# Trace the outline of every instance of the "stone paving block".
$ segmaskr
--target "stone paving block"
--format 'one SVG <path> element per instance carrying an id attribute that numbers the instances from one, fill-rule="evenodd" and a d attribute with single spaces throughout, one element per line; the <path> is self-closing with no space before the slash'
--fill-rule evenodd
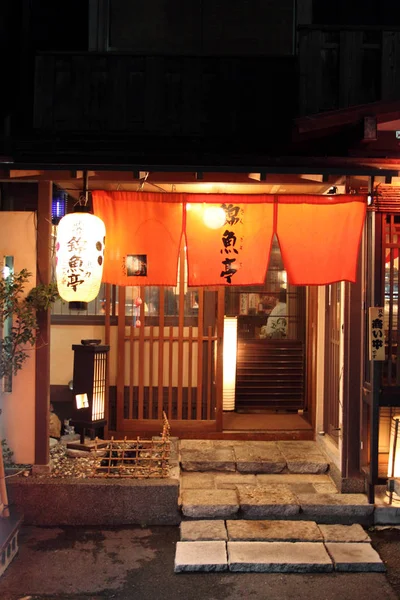
<path id="1" fill-rule="evenodd" d="M 184 542 L 177 542 L 176 549 L 174 571 L 175 573 L 188 572 L 197 572 L 201 571 L 205 572 L 228 571 L 226 548 L 226 543 L 222 541 L 196 541 Z"/>
<path id="2" fill-rule="evenodd" d="M 180 525 L 180 537 L 181 541 L 209 541 L 213 540 L 215 541 L 220 540 L 224 541 L 228 539 L 227 531 L 224 520 L 198 520 L 196 521 L 182 521 Z"/>
<path id="3" fill-rule="evenodd" d="M 235 516 L 239 509 L 238 494 L 233 490 L 184 490 L 181 495 L 182 499 L 182 512 L 184 516 L 200 519 L 207 518 L 227 518 Z"/>
<path id="4" fill-rule="evenodd" d="M 331 559 L 322 543 L 299 542 L 295 543 L 285 542 L 227 542 L 229 571 L 238 572 L 263 572 L 290 573 L 332 572 L 333 568 Z"/>
<path id="5" fill-rule="evenodd" d="M 272 518 L 283 518 L 298 514 L 300 508 L 296 497 L 290 490 L 288 486 L 274 486 L 260 486 L 256 487 L 250 486 L 240 486 L 238 489 L 240 508 L 245 518 L 265 519 Z"/>
<path id="6" fill-rule="evenodd" d="M 386 571 L 385 566 L 378 554 L 369 543 L 326 543 L 325 545 L 334 563 L 335 570 L 339 571 L 354 572 L 379 572 Z"/>
<path id="7" fill-rule="evenodd" d="M 315 441 L 288 440 L 277 441 L 278 446 L 284 454 L 287 453 L 297 453 L 310 454 L 308 455 L 315 454 L 321 455 L 322 453 L 318 445 Z"/>
<path id="8" fill-rule="evenodd" d="M 278 446 L 286 460 L 288 470 L 293 473 L 325 473 L 328 469 L 328 463 L 327 459 L 318 448 L 315 442 L 301 441 L 296 442 L 288 441 L 280 441 L 282 442 L 277 442 Z"/>
<path id="9" fill-rule="evenodd" d="M 246 473 L 280 473 L 286 466 L 286 461 L 279 449 L 276 442 L 260 442 L 259 444 L 243 445 L 234 447 L 234 452 L 236 459 L 236 467 L 239 472 Z"/>
<path id="10" fill-rule="evenodd" d="M 322 519 L 352 518 L 354 522 L 360 522 L 371 516 L 374 510 L 374 506 L 369 504 L 366 496 L 361 494 L 320 494 L 298 494 L 297 498 L 300 505 L 302 514 L 306 517 L 318 521 Z"/>
<path id="11" fill-rule="evenodd" d="M 205 440 L 189 439 L 184 440 L 179 440 L 179 449 L 191 449 L 189 450 L 198 449 L 228 448 L 227 447 L 231 448 L 236 445 L 246 443 L 241 441 L 223 440 Z"/>
<path id="12" fill-rule="evenodd" d="M 194 472 L 183 472 L 183 470 L 180 474 L 180 485 L 181 489 L 215 489 L 215 478 L 214 474 L 210 473 Z"/>
<path id="13" fill-rule="evenodd" d="M 372 542 L 368 534 L 361 525 L 357 524 L 348 525 L 332 524 L 320 524 L 319 527 L 325 542 L 334 543 L 343 543 L 347 542 L 352 543 Z"/>
<path id="14" fill-rule="evenodd" d="M 217 447 L 190 449 L 181 449 L 181 466 L 183 470 L 188 471 L 235 471 L 236 467 L 235 458 L 233 450 L 231 447 Z"/>
<path id="15" fill-rule="evenodd" d="M 282 483 L 287 484 L 307 483 L 316 484 L 332 484 L 331 478 L 326 474 L 303 474 L 287 473 L 286 472 L 279 474 L 257 474 L 256 478 L 259 485 Z"/>
<path id="16" fill-rule="evenodd" d="M 338 491 L 336 487 L 333 483 L 313 483 L 316 492 L 318 493 L 329 494 L 333 494 L 338 493 Z"/>
<path id="17" fill-rule="evenodd" d="M 321 462 L 327 464 L 327 459 L 316 443 L 311 441 L 278 441 L 277 444 L 280 450 L 286 459 L 292 461 L 309 459 L 313 462 Z"/>
<path id="18" fill-rule="evenodd" d="M 236 473 L 221 473 L 215 476 L 214 480 L 215 482 L 215 487 L 218 489 L 236 489 L 236 485 L 257 485 L 257 480 L 255 475 L 251 474 L 244 474 L 234 472 Z"/>
<path id="19" fill-rule="evenodd" d="M 265 520 L 237 520 L 227 520 L 226 525 L 229 541 L 278 541 L 295 542 L 299 541 L 306 542 L 322 542 L 323 538 L 322 534 L 316 523 L 311 521 Z"/>
<path id="20" fill-rule="evenodd" d="M 316 493 L 315 485 L 311 483 L 294 483 L 292 484 L 286 484 L 287 486 L 295 495 L 300 494 L 311 494 Z M 276 483 L 276 487 L 280 486 Z"/>

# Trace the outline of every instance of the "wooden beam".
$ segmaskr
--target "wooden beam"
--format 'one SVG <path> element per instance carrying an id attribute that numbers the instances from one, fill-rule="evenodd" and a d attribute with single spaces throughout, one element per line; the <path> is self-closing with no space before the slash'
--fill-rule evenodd
<path id="1" fill-rule="evenodd" d="M 10 170 L 9 172 L 9 176 L 11 179 L 16 178 L 34 178 L 40 175 L 41 175 L 42 171 L 36 170 Z"/>
<path id="2" fill-rule="evenodd" d="M 37 317 L 39 333 L 36 345 L 35 410 L 35 465 L 45 466 L 49 465 L 49 423 L 50 401 L 50 310 L 37 312 Z M 37 239 L 37 282 L 47 284 L 51 282 L 51 214 L 52 192 L 52 181 L 38 183 Z"/>

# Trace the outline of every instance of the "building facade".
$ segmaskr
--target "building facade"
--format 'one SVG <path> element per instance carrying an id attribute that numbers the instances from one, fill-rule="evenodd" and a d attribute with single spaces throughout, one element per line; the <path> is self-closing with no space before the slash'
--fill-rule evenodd
<path id="1" fill-rule="evenodd" d="M 37 349 L 34 454 L 35 464 L 48 463 L 46 432 L 49 400 L 56 406 L 71 402 L 72 346 L 82 338 L 98 338 L 111 346 L 108 377 L 108 434 L 157 433 L 165 410 L 175 435 L 197 437 L 241 437 L 247 439 L 318 439 L 330 456 L 343 490 L 362 489 L 368 481 L 371 499 L 374 485 L 386 478 L 390 423 L 398 402 L 397 343 L 398 270 L 397 229 L 400 73 L 400 41 L 394 5 L 390 24 L 379 7 L 363 12 L 366 23 L 356 23 L 348 11 L 331 12 L 319 2 L 252 2 L 252 6 L 232 2 L 148 3 L 139 10 L 123 0 L 76 2 L 74 23 L 48 2 L 21 2 L 21 11 L 2 7 L 9 27 L 3 43 L 11 50 L 5 63 L 10 94 L 2 99 L 1 211 L 37 210 L 38 279 L 45 282 L 52 277 L 51 202 L 54 194 L 64 190 L 71 208 L 88 182 L 91 193 L 200 194 L 274 197 L 313 195 L 322 198 L 362 196 L 366 212 L 359 248 L 355 284 L 336 279 L 325 285 L 294 285 L 288 281 L 286 262 L 277 238 L 273 238 L 264 281 L 255 285 L 189 285 L 184 242 L 179 247 L 178 277 L 174 286 L 105 284 L 99 298 L 86 314 L 72 315 L 61 305 L 41 323 L 47 345 Z M 224 317 L 237 317 L 238 335 L 235 396 L 224 403 Z M 385 360 L 372 360 L 369 317 L 373 307 L 383 308 Z M 282 288 L 286 291 L 284 336 L 265 339 L 267 319 Z M 260 427 L 234 424 L 234 416 L 265 414 Z M 274 412 L 282 416 L 284 425 L 274 430 L 267 417 Z M 285 425 L 295 416 L 306 425 Z"/>

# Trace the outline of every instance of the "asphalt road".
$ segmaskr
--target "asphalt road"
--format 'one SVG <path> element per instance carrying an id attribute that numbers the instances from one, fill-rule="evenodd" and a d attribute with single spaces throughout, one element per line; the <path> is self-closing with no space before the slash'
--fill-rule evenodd
<path id="1" fill-rule="evenodd" d="M 19 553 L 0 579 L 0 600 L 7 600 L 67 600 L 99 600 L 103 599 L 130 600 L 251 600 L 259 599 L 275 600 L 355 600 L 359 599 L 378 600 L 396 600 L 400 598 L 400 530 L 370 531 L 374 545 L 387 565 L 388 573 L 333 574 L 263 574 L 203 573 L 173 574 L 175 547 L 179 534 L 178 527 L 127 528 L 113 529 L 73 528 L 49 528 L 23 527 L 20 536 Z"/>

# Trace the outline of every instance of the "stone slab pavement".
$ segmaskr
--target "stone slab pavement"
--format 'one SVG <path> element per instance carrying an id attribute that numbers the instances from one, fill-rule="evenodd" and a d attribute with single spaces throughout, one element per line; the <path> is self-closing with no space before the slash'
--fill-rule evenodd
<path id="1" fill-rule="evenodd" d="M 366 572 L 375 571 L 385 571 L 386 569 L 382 561 L 377 552 L 373 549 L 371 545 L 366 543 L 326 543 L 325 546 L 334 563 L 335 570 L 340 571 Z"/>
<path id="2" fill-rule="evenodd" d="M 19 600 L 25 596 L 31 596 L 31 600 L 156 600 L 160 598 L 164 600 L 239 600 L 251 598 L 274 600 L 364 600 L 367 594 L 369 600 L 398 600 L 400 592 L 400 587 L 392 587 L 385 573 L 336 573 L 292 574 L 215 572 L 211 573 L 174 573 L 176 544 L 179 539 L 179 526 L 104 528 L 70 527 L 58 528 L 44 528 L 23 526 L 19 539 L 19 552 L 0 580 L 0 600 Z M 400 534 L 386 543 L 382 531 L 379 554 L 386 556 L 393 572 L 390 581 L 395 582 L 395 574 L 400 573 L 398 545 L 400 541 Z"/>
<path id="3" fill-rule="evenodd" d="M 227 542 L 229 570 L 237 572 L 258 572 L 281 573 L 285 572 L 296 573 L 312 573 L 331 572 L 333 568 L 332 560 L 328 554 L 323 543 L 313 543 L 299 542 L 295 543 L 285 542 Z"/>
<path id="4" fill-rule="evenodd" d="M 208 471 L 212 470 L 227 471 L 238 471 L 244 473 L 264 473 L 271 474 L 285 472 L 309 474 L 321 474 L 326 472 L 329 466 L 327 458 L 313 441 L 299 441 L 275 442 L 247 441 L 181 440 L 179 444 L 180 463 L 183 471 Z"/>

